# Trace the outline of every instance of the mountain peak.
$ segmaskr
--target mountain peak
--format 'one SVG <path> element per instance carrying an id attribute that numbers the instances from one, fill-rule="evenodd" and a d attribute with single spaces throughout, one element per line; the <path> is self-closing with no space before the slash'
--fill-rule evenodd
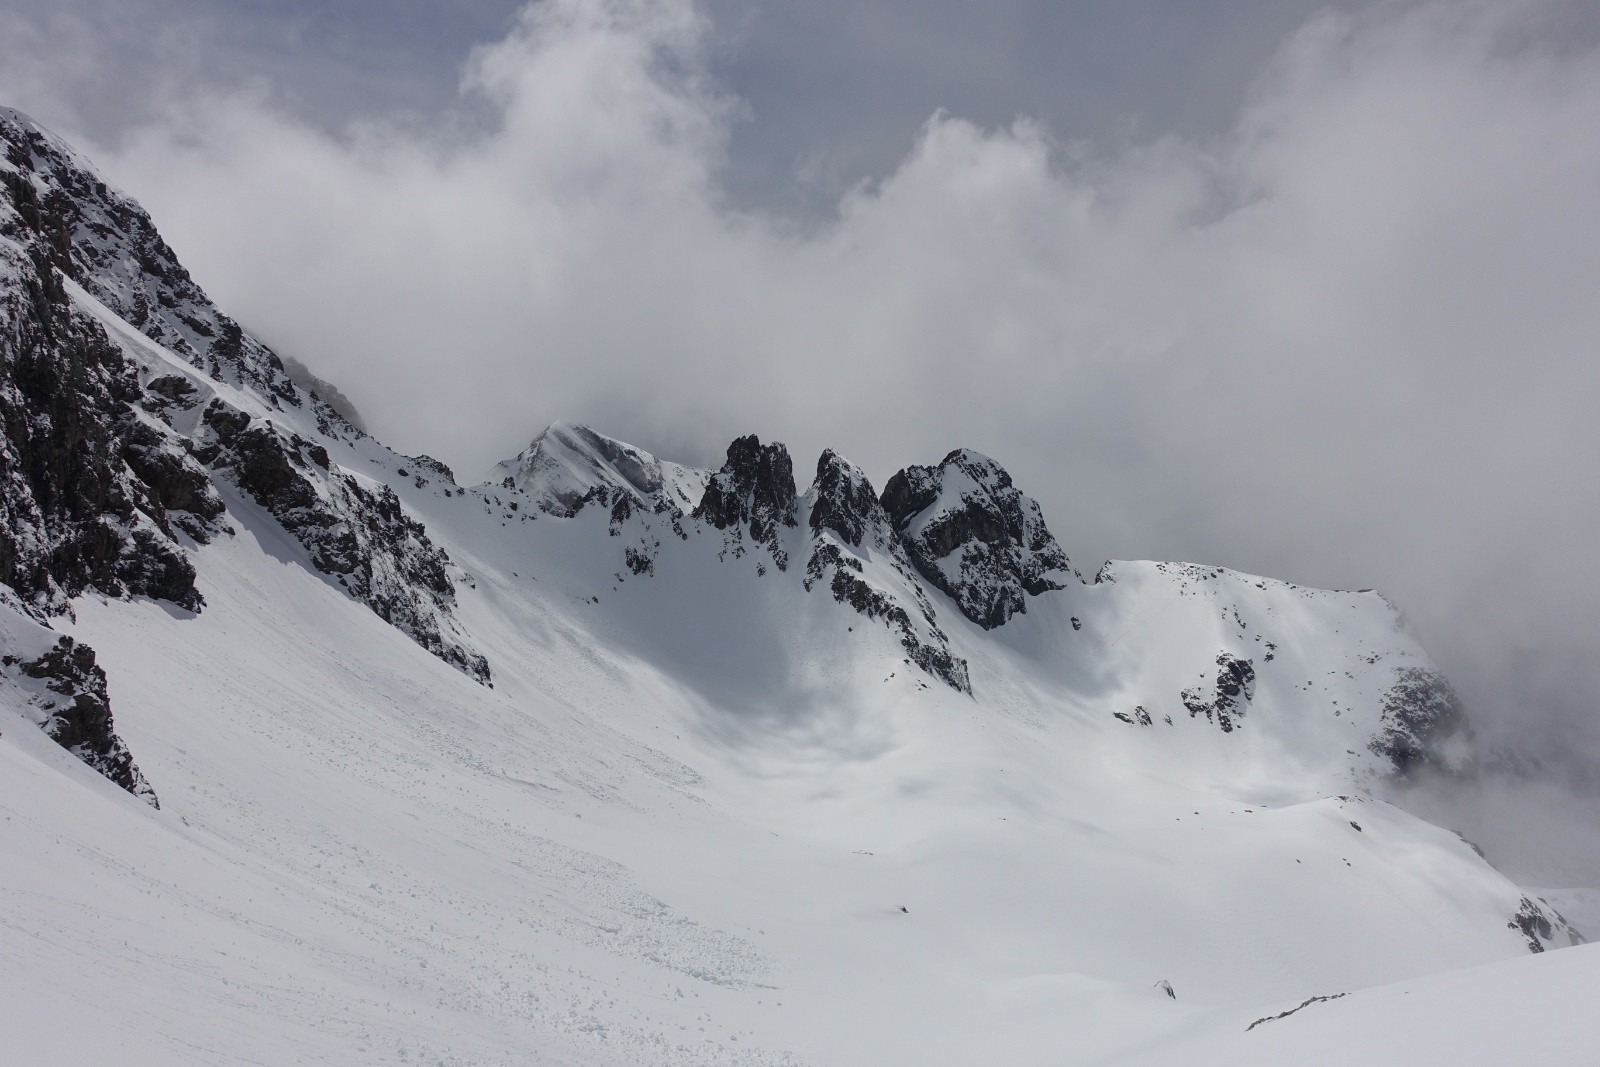
<path id="1" fill-rule="evenodd" d="M 668 507 L 684 514 L 696 506 L 710 473 L 661 460 L 645 450 L 597 432 L 581 423 L 559 419 L 540 432 L 521 454 L 496 466 L 489 480 L 525 491 L 545 512 L 570 518 L 599 493 L 619 493 L 648 512 Z"/>
<path id="2" fill-rule="evenodd" d="M 779 543 L 781 528 L 796 526 L 797 495 L 791 459 L 786 446 L 780 443 L 762 444 L 756 435 L 752 434 L 737 439 L 729 445 L 724 465 L 712 476 L 694 516 L 719 529 L 738 532 L 747 527 L 753 540 L 769 547 L 780 570 L 787 567 L 787 554 Z"/>
<path id="3" fill-rule="evenodd" d="M 951 451 L 937 467 L 911 466 L 891 477 L 881 499 L 882 507 L 904 543 L 911 561 L 928 581 L 951 596 L 968 618 L 988 630 L 1004 624 L 1012 615 L 1026 611 L 1026 597 L 1064 587 L 1073 574 L 1069 560 L 1047 528 L 1037 501 L 1017 490 L 1008 472 L 990 457 L 966 448 Z"/>
<path id="4" fill-rule="evenodd" d="M 814 531 L 830 530 L 844 542 L 857 547 L 875 530 L 891 533 L 892 529 L 870 481 L 864 471 L 830 449 L 826 449 L 819 458 L 812 490 L 813 500 L 808 523 Z"/>

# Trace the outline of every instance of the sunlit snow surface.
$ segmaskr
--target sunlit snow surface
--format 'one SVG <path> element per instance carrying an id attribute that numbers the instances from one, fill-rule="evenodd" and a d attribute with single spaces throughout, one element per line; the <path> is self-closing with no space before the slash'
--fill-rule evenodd
<path id="1" fill-rule="evenodd" d="M 308 567 L 301 547 L 248 499 L 227 498 L 235 535 L 193 552 L 208 607 L 197 617 L 158 603 L 81 601 L 64 630 L 93 646 L 109 677 L 117 725 L 163 802 L 159 812 L 105 782 L 9 710 L 0 733 L 0 1055 L 10 1063 L 227 1064 L 588 1064 L 1593 1063 L 1597 948 L 1529 955 L 1524 935 L 1507 925 L 1524 894 L 1451 834 L 1361 795 L 1383 766 L 1366 748 L 1393 668 L 1427 659 L 1376 594 L 1322 592 L 1189 564 L 1116 563 L 1102 582 L 1031 598 L 1026 613 L 985 634 L 936 594 L 938 621 L 971 668 L 972 698 L 910 666 L 890 630 L 802 584 L 808 527 L 793 528 L 789 571 L 719 554 L 720 538 L 661 536 L 652 576 L 629 573 L 616 538 L 601 507 L 560 519 L 495 483 L 466 493 L 363 438 L 328 445 L 336 463 L 394 486 L 460 568 L 458 622 L 494 667 L 492 690 L 436 659 Z M 1186 710 L 1178 694 L 1214 679 L 1219 652 L 1253 658 L 1255 693 L 1232 733 Z M 317 430 L 176 362 L 99 311 L 132 355 L 314 436 Z M 1114 717 L 1146 708 L 1149 727 Z"/>

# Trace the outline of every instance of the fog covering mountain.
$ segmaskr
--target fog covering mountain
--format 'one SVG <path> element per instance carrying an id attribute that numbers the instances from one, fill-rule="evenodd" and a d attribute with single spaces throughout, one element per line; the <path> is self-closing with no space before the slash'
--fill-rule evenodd
<path id="1" fill-rule="evenodd" d="M 754 434 L 733 441 L 718 469 L 690 469 L 576 423 L 550 426 L 476 485 L 434 460 L 391 452 L 206 298 L 142 212 L 69 147 L 17 112 L 0 111 L 0 426 L 0 755 L 1 1023 L 18 1062 L 745 1064 L 1296 1062 L 1583 1062 L 1599 1037 L 1586 1004 L 1600 961 L 1579 932 L 1594 891 L 1530 892 L 1502 876 L 1467 842 L 1380 799 L 1413 774 L 1469 778 L 1477 753 L 1459 701 L 1392 605 L 1376 592 L 1315 590 L 1196 563 L 1117 562 L 1080 574 L 1037 505 L 995 459 L 964 448 L 878 481 L 831 450 L 812 465 Z"/>

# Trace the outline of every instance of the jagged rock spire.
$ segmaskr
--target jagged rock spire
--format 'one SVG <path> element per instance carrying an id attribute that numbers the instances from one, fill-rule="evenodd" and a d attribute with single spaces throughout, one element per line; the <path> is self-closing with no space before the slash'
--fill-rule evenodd
<path id="1" fill-rule="evenodd" d="M 780 542 L 782 527 L 795 527 L 797 498 L 792 462 L 786 447 L 781 442 L 763 445 L 754 434 L 736 439 L 729 447 L 725 463 L 711 478 L 693 517 L 725 531 L 748 531 L 753 542 L 767 546 L 780 570 L 787 567 L 787 554 Z"/>
<path id="2" fill-rule="evenodd" d="M 1073 577 L 1070 562 L 1045 525 L 1038 503 L 1014 487 L 1010 475 L 991 458 L 965 448 L 949 453 L 938 467 L 912 466 L 895 474 L 888 483 L 880 501 L 912 562 L 926 580 L 952 597 L 967 617 L 987 630 L 1004 624 L 1012 615 L 1026 611 L 1026 596 L 1064 587 Z"/>
<path id="3" fill-rule="evenodd" d="M 859 547 L 876 532 L 892 533 L 889 521 L 866 474 L 831 449 L 826 449 L 819 458 L 813 490 L 815 494 L 808 525 L 815 531 L 830 530 L 844 542 Z"/>

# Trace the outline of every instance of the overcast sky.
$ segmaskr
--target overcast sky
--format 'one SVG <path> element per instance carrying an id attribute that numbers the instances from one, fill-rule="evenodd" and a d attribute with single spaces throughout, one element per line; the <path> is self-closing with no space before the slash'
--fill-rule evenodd
<path id="1" fill-rule="evenodd" d="M 0 97 L 82 144 L 114 181 L 143 201 L 202 285 L 260 336 L 337 382 L 391 445 L 439 455 L 470 480 L 556 417 L 572 417 L 680 460 L 714 465 L 732 436 L 749 431 L 788 442 L 803 473 L 831 445 L 884 481 L 899 467 L 970 445 L 1006 464 L 1086 571 L 1107 557 L 1200 559 L 1314 584 L 1381 588 L 1403 606 L 1491 733 L 1516 733 L 1551 751 L 1600 752 L 1600 427 L 1600 8 L 1577 0 L 1319 5 L 1292 0 L 928 3 L 628 0 L 305 2 L 298 0 L 0 0 Z"/>

